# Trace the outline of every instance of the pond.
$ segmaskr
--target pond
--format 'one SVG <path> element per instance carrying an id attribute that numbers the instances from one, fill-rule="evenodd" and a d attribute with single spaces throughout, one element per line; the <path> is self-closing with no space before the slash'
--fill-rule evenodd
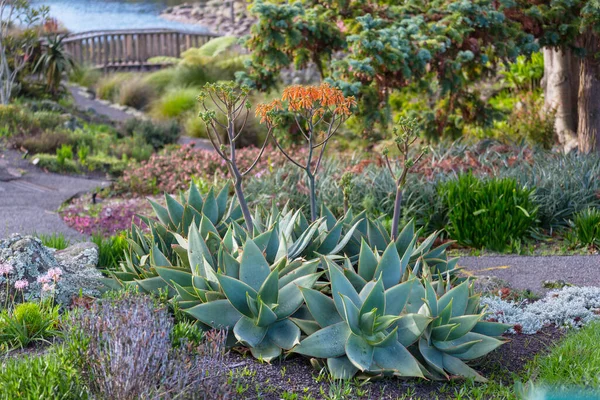
<path id="1" fill-rule="evenodd" d="M 202 27 L 163 19 L 159 15 L 165 8 L 186 2 L 182 0 L 32 0 L 31 4 L 35 6 L 45 5 L 49 6 L 51 16 L 57 19 L 69 30 L 73 32 L 81 32 L 93 30 L 130 29 L 155 28 L 167 28 L 200 31 L 206 31 Z"/>

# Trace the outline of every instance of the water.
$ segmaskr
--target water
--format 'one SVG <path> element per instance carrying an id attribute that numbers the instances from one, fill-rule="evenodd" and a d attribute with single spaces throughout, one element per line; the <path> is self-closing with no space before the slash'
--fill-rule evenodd
<path id="1" fill-rule="evenodd" d="M 30 3 L 35 6 L 45 5 L 50 7 L 50 15 L 60 21 L 71 32 L 81 32 L 93 30 L 160 28 L 182 29 L 201 32 L 206 30 L 197 25 L 185 24 L 173 21 L 169 21 L 159 17 L 160 12 L 169 6 L 180 4 L 186 0 L 34 0 Z"/>

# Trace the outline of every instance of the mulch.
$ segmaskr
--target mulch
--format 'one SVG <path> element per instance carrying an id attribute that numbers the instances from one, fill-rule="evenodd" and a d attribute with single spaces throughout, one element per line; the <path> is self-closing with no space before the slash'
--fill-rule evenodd
<path id="1" fill-rule="evenodd" d="M 285 392 L 298 394 L 298 399 L 310 395 L 315 399 L 323 398 L 331 393 L 329 382 L 314 369 L 306 358 L 294 356 L 282 361 L 275 361 L 270 364 L 257 361 L 251 355 L 232 352 L 228 357 L 228 365 L 238 373 L 234 373 L 233 385 L 240 389 L 235 399 L 258 399 L 279 400 Z M 534 335 L 506 335 L 508 342 L 488 355 L 472 366 L 484 376 L 509 385 L 513 384 L 511 378 L 513 373 L 518 373 L 537 355 L 543 354 L 564 335 L 564 331 L 555 327 L 546 327 Z M 353 395 L 343 398 L 364 399 L 395 399 L 399 398 L 450 399 L 454 398 L 454 389 L 445 382 L 434 382 L 412 379 L 385 378 L 354 385 Z M 458 384 L 462 381 L 451 381 L 449 385 Z"/>

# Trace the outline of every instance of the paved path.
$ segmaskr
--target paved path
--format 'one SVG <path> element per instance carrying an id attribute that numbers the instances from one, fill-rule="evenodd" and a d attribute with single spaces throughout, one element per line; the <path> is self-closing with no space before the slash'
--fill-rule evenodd
<path id="1" fill-rule="evenodd" d="M 580 256 L 509 256 L 460 257 L 459 264 L 470 274 L 477 276 L 494 276 L 509 282 L 515 289 L 529 289 L 537 293 L 548 291 L 541 286 L 544 281 L 554 281 L 561 280 L 579 286 L 600 286 L 600 255 Z"/>
<path id="2" fill-rule="evenodd" d="M 136 117 L 136 116 L 107 103 L 89 97 L 89 95 L 80 87 L 73 85 L 68 85 L 69 90 L 73 98 L 76 107 L 80 110 L 85 112 L 93 109 L 96 113 L 105 117 L 114 122 L 123 122 Z M 212 145 L 208 139 L 194 138 L 186 136 L 181 136 L 178 142 L 180 145 L 194 144 L 196 148 L 209 150 L 213 150 Z"/>
<path id="3" fill-rule="evenodd" d="M 93 109 L 95 113 L 102 115 L 115 122 L 123 122 L 130 119 L 135 118 L 135 116 L 98 100 L 90 98 L 80 87 L 72 85 L 67 85 L 68 88 L 73 98 L 75 106 L 80 110 L 85 112 L 90 111 Z"/>
<path id="4" fill-rule="evenodd" d="M 41 233 L 45 234 L 60 233 L 71 239 L 83 238 L 80 234 L 66 225 L 56 212 L 63 202 L 80 193 L 87 192 L 107 183 L 103 181 L 80 177 L 66 176 L 50 173 L 46 173 L 22 159 L 17 151 L 0 149 L 0 237 L 5 237 L 13 233 Z"/>

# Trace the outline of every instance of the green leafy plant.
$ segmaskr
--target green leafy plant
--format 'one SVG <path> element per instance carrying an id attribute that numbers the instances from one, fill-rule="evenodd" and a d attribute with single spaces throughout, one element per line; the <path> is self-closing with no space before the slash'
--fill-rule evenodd
<path id="1" fill-rule="evenodd" d="M 59 317 L 59 308 L 46 301 L 42 303 L 32 302 L 27 302 L 16 305 L 13 310 L 3 310 L 0 314 L 0 343 L 10 348 L 24 348 L 34 342 L 46 342 L 52 337 L 58 334 L 57 326 Z"/>
<path id="2" fill-rule="evenodd" d="M 34 72 L 41 75 L 45 75 L 46 87 L 52 95 L 56 95 L 61 85 L 63 75 L 75 68 L 75 62 L 71 55 L 65 50 L 63 42 L 66 36 L 56 35 L 55 37 L 46 37 L 46 43 L 42 46 L 43 52 L 34 68 Z"/>
<path id="3" fill-rule="evenodd" d="M 444 204 L 448 211 L 449 224 L 446 229 L 451 238 L 464 245 L 479 248 L 486 248 L 498 251 L 504 251 L 513 240 L 523 239 L 536 220 L 537 208 L 533 201 L 534 190 L 519 186 L 515 180 L 506 178 L 480 179 L 470 173 L 461 175 L 455 180 L 447 181 L 439 186 L 439 195 L 443 198 Z"/>
<path id="4" fill-rule="evenodd" d="M 61 167 L 65 166 L 66 162 L 68 161 L 72 161 L 73 159 L 73 147 L 69 145 L 62 145 L 56 152 L 56 160 L 59 166 Z"/>
<path id="5" fill-rule="evenodd" d="M 572 224 L 575 236 L 578 242 L 583 245 L 600 247 L 600 209 L 594 208 L 589 208 L 576 214 Z"/>
<path id="6" fill-rule="evenodd" d="M 77 151 L 77 155 L 79 163 L 85 166 L 87 163 L 88 156 L 90 152 L 90 147 L 86 145 L 82 145 L 78 147 Z"/>
<path id="7" fill-rule="evenodd" d="M 76 353 L 70 351 L 64 346 L 53 346 L 50 350 L 42 355 L 23 355 L 19 357 L 10 357 L 2 362 L 0 366 L 0 400 L 10 400 L 22 398 L 35 399 L 84 400 L 88 398 L 88 390 L 83 381 L 81 371 L 76 367 L 77 361 Z"/>

